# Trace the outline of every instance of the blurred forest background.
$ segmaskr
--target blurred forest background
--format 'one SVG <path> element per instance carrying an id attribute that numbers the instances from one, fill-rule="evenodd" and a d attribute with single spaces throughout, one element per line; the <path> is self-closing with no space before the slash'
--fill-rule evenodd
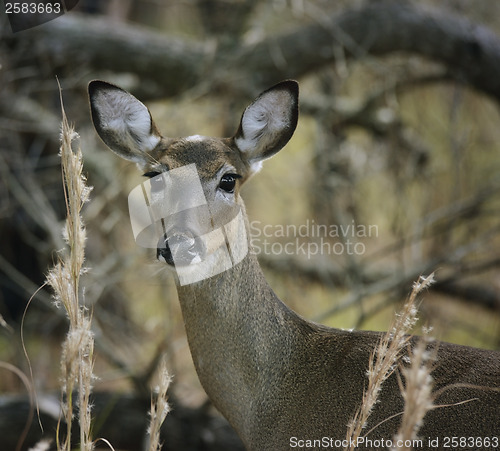
<path id="1" fill-rule="evenodd" d="M 93 191 L 83 213 L 87 229 L 85 303 L 92 311 L 96 344 L 95 381 L 96 405 L 95 436 L 107 436 L 117 449 L 141 449 L 150 395 L 160 357 L 165 355 L 174 380 L 170 393 L 176 410 L 166 419 L 166 449 L 239 449 L 223 421 L 212 411 L 198 382 L 189 353 L 174 283 L 155 260 L 153 251 L 136 247 L 129 224 L 127 195 L 142 179 L 136 168 L 107 151 L 91 126 L 86 89 L 88 82 L 96 77 L 122 86 L 148 105 L 164 136 L 192 135 L 231 136 L 236 130 L 243 109 L 258 93 L 285 78 L 296 78 L 301 84 L 300 122 L 292 141 L 242 190 L 261 262 L 271 286 L 288 305 L 305 317 L 336 327 L 386 330 L 393 313 L 420 275 L 436 271 L 437 282 L 421 301 L 420 325 L 431 326 L 437 339 L 495 349 L 500 345 L 500 2 L 489 0 L 404 1 L 250 0 L 81 0 L 76 8 L 64 16 L 29 30 L 12 33 L 6 14 L 1 14 L 0 67 L 0 315 L 0 449 L 14 449 L 24 426 L 29 412 L 25 387 L 18 375 L 4 366 L 13 365 L 29 377 L 30 370 L 21 345 L 21 321 L 29 299 L 37 291 L 24 317 L 23 334 L 41 407 L 44 435 L 53 437 L 57 413 L 61 344 L 68 325 L 64 313 L 53 305 L 50 291 L 41 285 L 64 244 L 61 233 L 65 212 L 59 155 L 60 109 L 56 75 L 61 83 L 67 116 L 79 133 L 86 175 Z M 268 236 L 262 230 L 275 231 L 289 224 L 371 227 L 366 236 Z M 309 258 L 300 251 L 300 243 L 326 242 L 338 252 L 316 252 Z M 43 436 L 35 419 L 26 446 Z M 292 256 L 282 251 L 289 241 L 296 246 Z"/>

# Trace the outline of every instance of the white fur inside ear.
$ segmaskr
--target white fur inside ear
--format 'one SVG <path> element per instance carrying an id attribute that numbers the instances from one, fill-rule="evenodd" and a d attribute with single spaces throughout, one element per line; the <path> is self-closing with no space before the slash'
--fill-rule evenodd
<path id="1" fill-rule="evenodd" d="M 271 157 L 283 147 L 292 135 L 296 125 L 297 111 L 297 99 L 290 90 L 279 87 L 265 92 L 246 108 L 243 114 L 238 132 L 234 139 L 236 145 L 250 166 L 253 172 L 257 172 L 261 167 L 260 162 Z"/>
<path id="2" fill-rule="evenodd" d="M 236 143 L 239 149 L 243 152 L 247 152 L 257 147 L 260 138 L 262 137 L 268 126 L 269 118 L 269 112 L 264 108 L 255 108 L 251 109 L 249 108 L 245 113 L 242 119 L 242 127 L 243 135 L 237 138 L 236 139 Z"/>
<path id="3" fill-rule="evenodd" d="M 146 106 L 132 96 L 127 93 L 115 91 L 111 93 L 105 92 L 97 94 L 96 105 L 98 109 L 102 127 L 104 131 L 114 134 L 117 140 L 123 146 L 132 150 L 139 150 L 143 152 L 148 152 L 155 148 L 160 141 L 160 137 L 152 132 L 152 120 L 149 111 Z"/>
<path id="4" fill-rule="evenodd" d="M 248 107 L 245 111 L 241 121 L 242 135 L 236 138 L 236 144 L 242 152 L 251 152 L 257 148 L 261 149 L 269 143 L 274 141 L 275 137 L 279 133 L 289 125 L 290 119 L 288 110 L 283 107 L 283 95 L 288 95 L 281 92 L 267 93 L 263 98 L 259 99 Z"/>

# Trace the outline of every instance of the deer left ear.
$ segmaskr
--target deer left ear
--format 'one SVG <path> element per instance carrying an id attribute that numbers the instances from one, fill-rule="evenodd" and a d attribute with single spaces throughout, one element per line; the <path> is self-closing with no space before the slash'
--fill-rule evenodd
<path id="1" fill-rule="evenodd" d="M 274 86 L 260 94 L 245 110 L 242 116 L 239 128 L 234 138 L 234 142 L 242 154 L 243 158 L 248 162 L 254 171 L 259 169 L 262 161 L 272 156 L 284 147 L 293 135 L 298 121 L 298 83 L 293 80 L 286 80 Z"/>
<path id="2" fill-rule="evenodd" d="M 92 119 L 97 132 L 105 144 L 114 152 L 126 160 L 132 161 L 142 166 L 149 161 L 149 154 L 160 141 L 161 137 L 146 106 L 128 92 L 114 85 L 94 79 L 88 86 Z"/>

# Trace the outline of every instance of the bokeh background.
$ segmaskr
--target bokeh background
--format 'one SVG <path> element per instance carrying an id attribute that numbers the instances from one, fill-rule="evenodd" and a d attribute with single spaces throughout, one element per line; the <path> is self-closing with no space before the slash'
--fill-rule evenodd
<path id="1" fill-rule="evenodd" d="M 261 263 L 272 287 L 289 306 L 305 317 L 334 327 L 386 330 L 393 315 L 420 275 L 436 272 L 436 284 L 422 296 L 419 326 L 431 327 L 434 338 L 497 350 L 500 340 L 500 3 L 489 0 L 424 1 L 230 0 L 115 0 L 101 1 L 81 0 L 76 8 L 54 21 L 13 34 L 6 14 L 0 15 L 0 361 L 14 366 L 32 382 L 41 398 L 53 394 L 47 415 L 57 416 L 61 344 L 67 329 L 65 314 L 53 305 L 50 290 L 43 286 L 45 275 L 65 245 L 61 235 L 65 211 L 58 152 L 61 112 L 56 76 L 60 82 L 67 116 L 79 133 L 87 180 L 94 190 L 83 212 L 88 235 L 82 298 L 92 313 L 96 343 L 95 392 L 107 393 L 108 414 L 96 419 L 96 435 L 114 437 L 106 428 L 110 411 L 127 400 L 140 406 L 124 404 L 135 416 L 148 402 L 160 358 L 165 355 L 174 380 L 171 392 L 181 417 L 173 428 L 194 437 L 192 448 L 166 440 L 165 449 L 237 449 L 237 445 L 217 433 L 226 426 L 211 409 L 194 373 L 173 281 L 151 251 L 136 246 L 129 225 L 127 195 L 143 179 L 135 167 L 106 150 L 90 123 L 86 85 L 96 77 L 123 86 L 147 104 L 164 136 L 194 135 L 230 136 L 236 131 L 243 108 L 261 91 L 287 77 L 299 80 L 301 101 L 299 125 L 292 141 L 242 190 Z M 27 390 L 16 371 L 0 367 L 0 408 L 25 427 Z M 311 236 L 312 225 L 326 225 L 339 236 Z M 121 449 L 140 449 L 141 437 L 117 445 Z M 33 428 L 34 437 L 53 434 L 50 426 L 42 433 Z M 281 232 L 291 224 L 305 233 Z M 31 369 L 23 351 L 21 332 L 31 364 Z"/>

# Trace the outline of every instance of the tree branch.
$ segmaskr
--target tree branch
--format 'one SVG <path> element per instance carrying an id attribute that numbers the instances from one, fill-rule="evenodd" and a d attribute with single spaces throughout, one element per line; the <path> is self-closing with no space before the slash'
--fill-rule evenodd
<path id="1" fill-rule="evenodd" d="M 424 10 L 405 2 L 375 2 L 358 9 L 350 9 L 283 34 L 268 37 L 259 42 L 234 49 L 222 48 L 218 50 L 211 45 L 188 40 L 130 25 L 112 24 L 102 19 L 83 17 L 73 13 L 14 36 L 9 39 L 31 39 L 33 51 L 40 55 L 46 55 L 61 65 L 69 67 L 84 63 L 93 69 L 132 73 L 142 80 L 143 86 L 148 80 L 154 84 L 156 97 L 176 95 L 203 82 L 253 95 L 254 85 L 256 90 L 284 78 L 298 78 L 312 71 L 336 61 L 339 46 L 345 49 L 346 58 L 363 58 L 369 55 L 380 56 L 398 52 L 406 52 L 423 56 L 441 63 L 451 70 L 455 80 L 465 83 L 500 101 L 500 38 L 487 28 L 460 17 L 441 12 Z"/>
<path id="2" fill-rule="evenodd" d="M 456 81 L 468 83 L 476 89 L 500 100 L 500 38 L 486 27 L 472 23 L 464 18 L 436 10 L 432 12 L 415 7 L 410 2 L 393 2 L 373 2 L 359 9 L 352 9 L 335 16 L 322 18 L 320 23 L 310 25 L 284 35 L 269 38 L 265 41 L 244 50 L 241 61 L 253 68 L 259 68 L 259 75 L 263 78 L 262 83 L 269 82 L 270 78 L 299 77 L 320 67 L 334 62 L 337 54 L 336 46 L 344 47 L 346 58 L 362 58 L 369 55 L 380 56 L 396 52 L 405 52 L 417 54 L 439 62 L 453 70 Z M 279 48 L 282 59 L 287 64 L 278 68 L 270 56 L 272 48 Z"/>
<path id="3" fill-rule="evenodd" d="M 95 70 L 106 70 L 119 73 L 129 73 L 137 75 L 144 83 L 153 82 L 160 90 L 156 96 L 170 96 L 175 95 L 199 83 L 204 71 L 204 63 L 209 60 L 211 52 L 206 45 L 185 39 L 152 31 L 142 27 L 111 22 L 103 18 L 91 18 L 73 13 L 14 36 L 13 38 L 28 39 L 33 42 L 32 51 L 38 58 L 46 56 L 55 68 L 79 66 L 83 64 Z"/>

